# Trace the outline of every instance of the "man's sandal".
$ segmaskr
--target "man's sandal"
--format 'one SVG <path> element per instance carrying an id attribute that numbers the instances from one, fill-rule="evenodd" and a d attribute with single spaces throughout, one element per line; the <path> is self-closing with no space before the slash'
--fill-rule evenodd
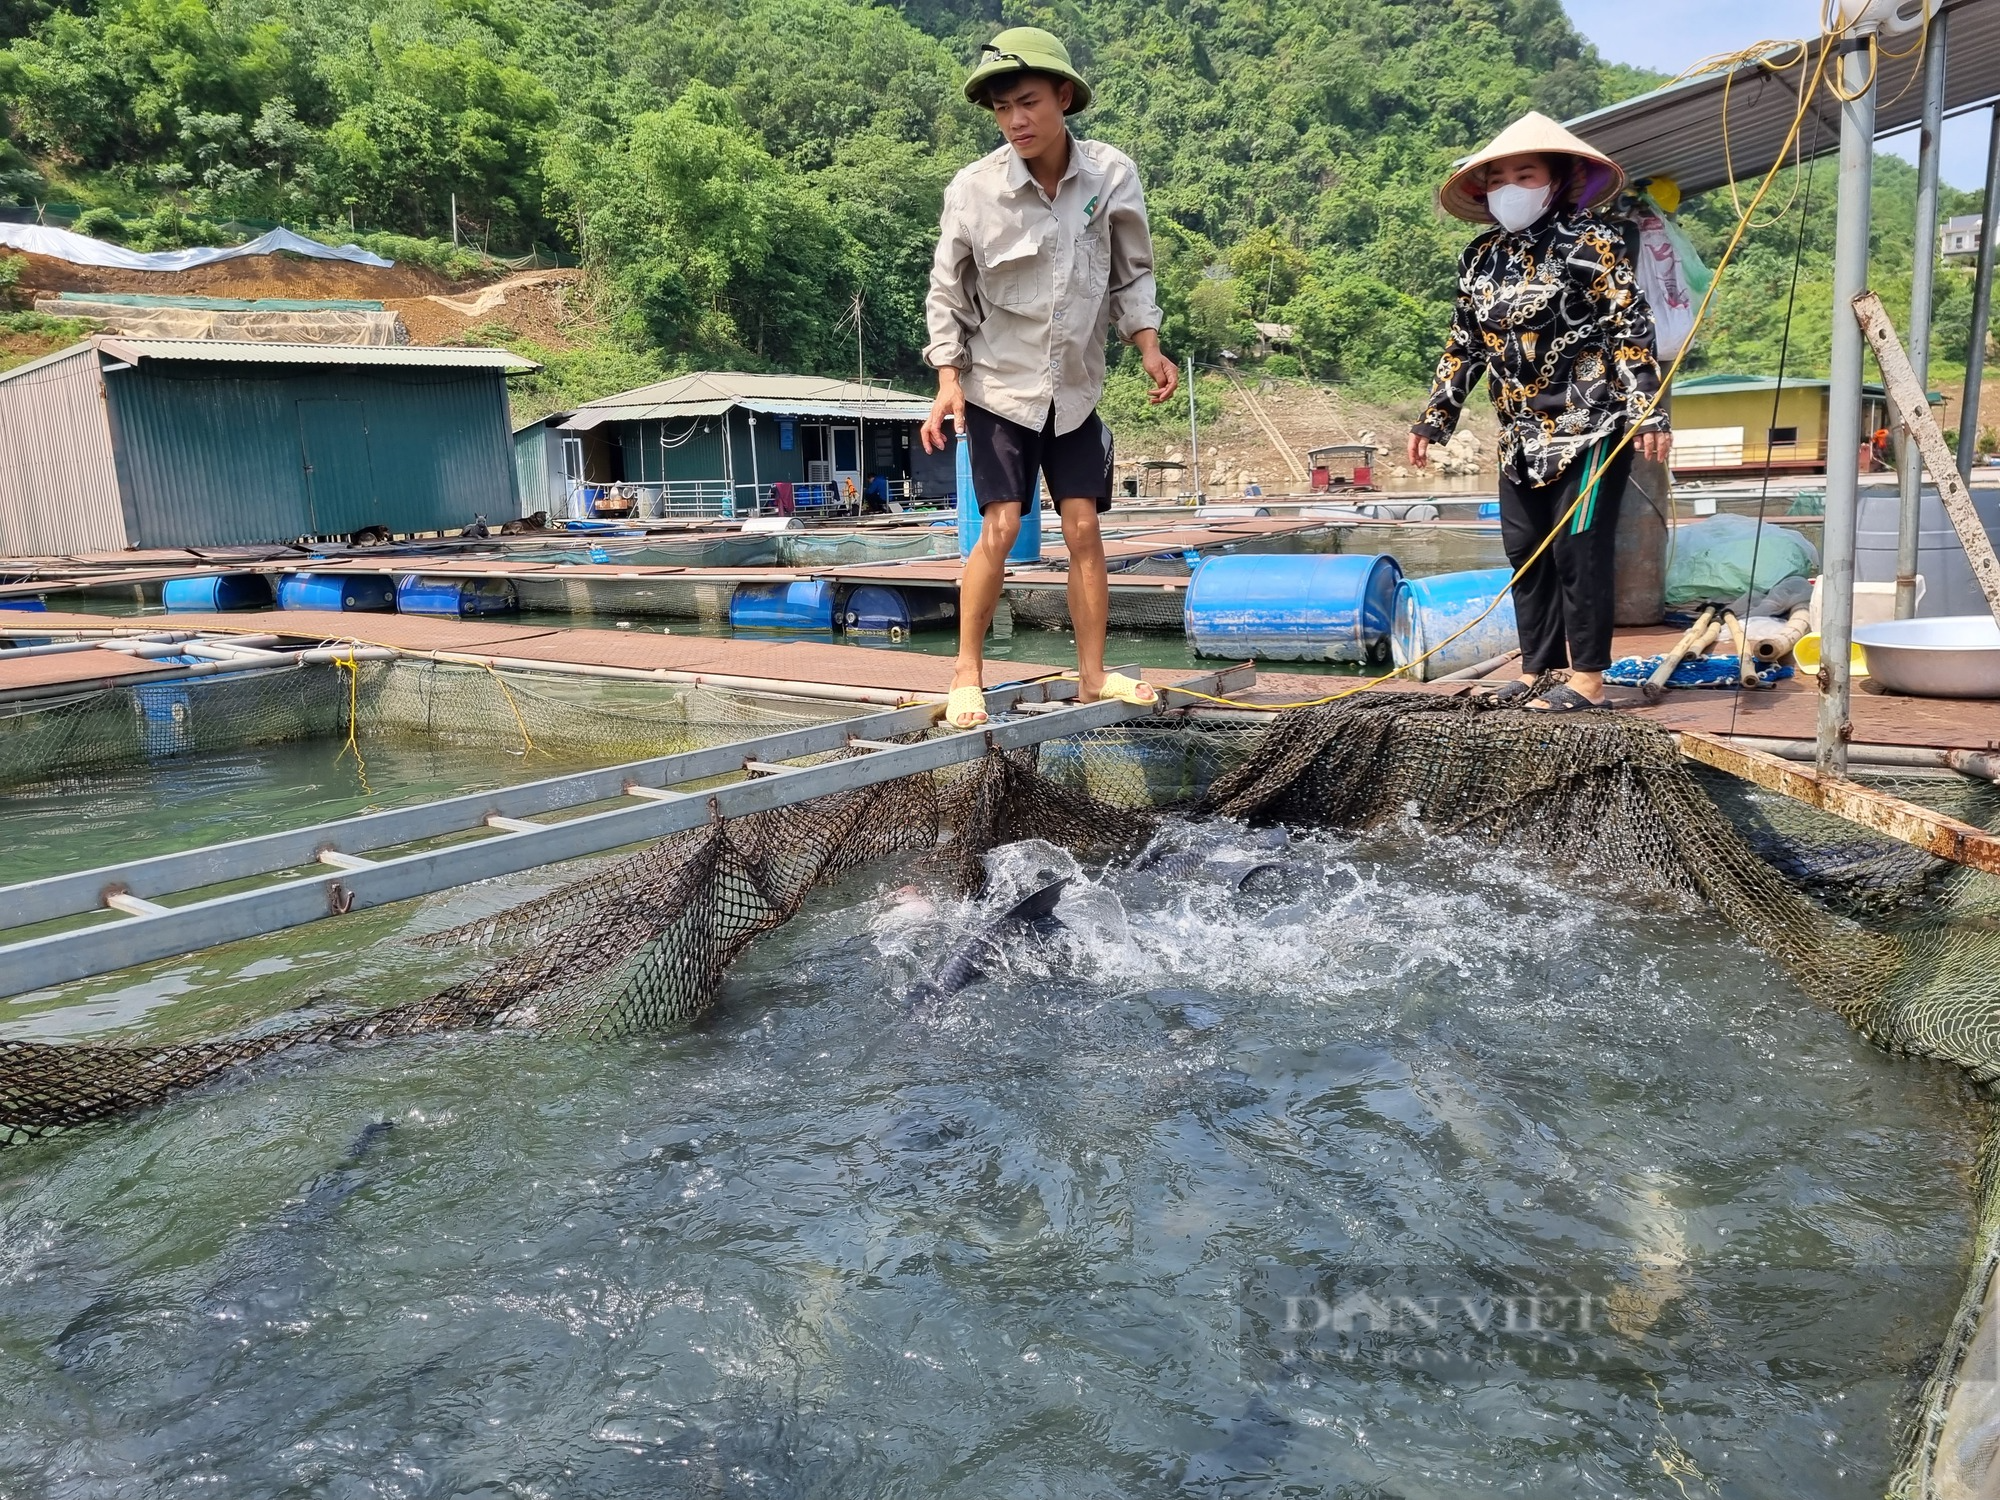
<path id="1" fill-rule="evenodd" d="M 975 685 L 951 688 L 947 698 L 944 711 L 944 721 L 951 728 L 957 730 L 971 730 L 988 721 L 983 688 Z"/>
<path id="2" fill-rule="evenodd" d="M 1106 673 L 1097 701 L 1116 701 L 1139 707 L 1153 706 L 1159 702 L 1159 695 L 1152 685 L 1119 673 Z M 1063 673 L 1064 681 L 1079 681 L 1077 672 Z"/>

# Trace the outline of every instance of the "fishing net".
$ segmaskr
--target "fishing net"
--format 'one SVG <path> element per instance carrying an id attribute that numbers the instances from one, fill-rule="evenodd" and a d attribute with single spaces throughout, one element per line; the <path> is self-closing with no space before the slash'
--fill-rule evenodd
<path id="1" fill-rule="evenodd" d="M 1087 850 L 1138 838 L 1152 825 L 1149 816 L 1100 802 L 1036 774 L 1029 756 L 996 752 L 974 766 L 907 777 L 673 835 L 508 911 L 413 940 L 427 951 L 466 949 L 483 957 L 476 971 L 411 1003 L 177 1046 L 86 1045 L 0 1040 L 0 1144 L 16 1143 L 156 1103 L 229 1072 L 300 1048 L 397 1039 L 455 1030 L 500 1028 L 603 1039 L 685 1023 L 704 1014 L 729 966 L 748 943 L 792 918 L 815 887 L 870 862 L 919 850 L 944 863 L 968 891 L 985 878 L 979 855 L 998 844 L 1039 837 Z"/>
<path id="2" fill-rule="evenodd" d="M 1540 715 L 1432 695 L 1373 693 L 1246 727 L 1162 719 L 1104 729 L 674 835 L 625 856 L 601 862 L 531 900 L 415 939 L 415 946 L 454 975 L 408 1004 L 245 1030 L 226 1039 L 148 1046 L 0 1041 L 0 1141 L 19 1141 L 144 1106 L 285 1051 L 475 1027 L 601 1039 L 698 1020 L 744 946 L 792 917 L 817 886 L 875 860 L 940 860 L 969 888 L 982 878 L 981 854 L 998 844 L 1038 837 L 1088 852 L 1138 840 L 1161 808 L 1356 831 L 1405 825 L 1484 842 L 1718 915 L 1791 971 L 1802 989 L 1887 1049 L 1957 1064 L 1985 1085 L 2000 1081 L 2000 881 L 1686 762 L 1671 734 L 1629 715 Z M 501 709 L 475 671 L 400 667 L 351 679 L 354 711 L 382 730 L 446 736 L 467 732 L 460 696 L 522 735 L 559 734 L 576 709 L 513 684 Z M 1967 1300 L 1916 1420 L 1903 1492 L 1932 1495 L 1932 1460 L 1950 1452 L 1951 1394 L 2000 1245 L 1999 1159 L 1989 1150 L 1980 1184 L 1981 1224 Z M 2000 797 L 1959 777 L 1896 776 L 1885 787 L 1986 827 L 2000 826 Z M 699 701 L 682 717 L 591 729 L 604 743 L 658 745 L 699 722 Z M 1967 1449 L 1982 1481 L 1998 1443 Z"/>
<path id="3" fill-rule="evenodd" d="M 503 748 L 533 760 L 635 759 L 728 742 L 760 729 L 850 716 L 851 705 L 757 700 L 707 689 L 493 671 L 474 666 L 408 659 L 286 666 L 172 681 L 131 683 L 11 706 L 0 712 L 0 790 L 45 782 L 74 787 L 94 773 L 200 754 L 294 741 L 354 736 L 358 749 L 382 740 Z"/>

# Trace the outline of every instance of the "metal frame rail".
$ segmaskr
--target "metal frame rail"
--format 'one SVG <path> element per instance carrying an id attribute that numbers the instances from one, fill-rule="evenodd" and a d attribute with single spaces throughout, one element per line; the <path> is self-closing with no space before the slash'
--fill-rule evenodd
<path id="1" fill-rule="evenodd" d="M 990 748 L 1014 749 L 1157 712 L 1109 701 L 1065 706 L 1074 688 L 1059 682 L 1004 687 L 986 693 L 989 714 L 1021 713 L 973 731 L 901 745 L 888 742 L 931 726 L 938 712 L 933 702 L 726 744 L 0 887 L 0 921 L 14 929 L 110 910 L 121 918 L 0 945 L 0 996 L 14 995 L 660 837 L 702 825 L 978 759 Z M 315 865 L 326 871 L 172 907 L 156 899 Z M 1195 691 L 1219 693 L 1242 684 L 1251 671 L 1239 666 L 1186 682 Z M 368 853 L 453 835 L 491 831 L 489 837 L 383 858 Z M 529 817 L 624 798 L 630 804 L 541 824 Z M 803 768 L 783 762 L 853 748 L 866 754 Z M 676 786 L 741 773 L 749 779 L 707 791 L 680 792 Z"/>

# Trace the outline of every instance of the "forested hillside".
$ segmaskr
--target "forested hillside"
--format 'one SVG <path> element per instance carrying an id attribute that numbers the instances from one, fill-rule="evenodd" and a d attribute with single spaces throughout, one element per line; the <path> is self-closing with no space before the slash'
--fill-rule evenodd
<path id="1" fill-rule="evenodd" d="M 79 229 L 144 247 L 227 239 L 232 221 L 281 221 L 309 231 L 448 238 L 454 198 L 462 237 L 499 254 L 541 246 L 582 256 L 614 335 L 641 364 L 852 371 L 856 355 L 849 310 L 859 296 L 868 370 L 914 378 L 922 340 L 921 298 L 940 192 L 955 169 L 996 142 L 989 121 L 957 94 L 965 61 L 1000 23 L 1040 23 L 1063 34 L 1099 92 L 1085 128 L 1133 153 L 1146 173 L 1159 243 L 1169 348 L 1204 359 L 1246 342 L 1251 318 L 1293 323 L 1308 372 L 1386 395 L 1422 381 L 1432 361 L 1465 228 L 1437 217 L 1430 195 L 1446 163 L 1530 106 L 1565 117 L 1648 85 L 1649 80 L 1598 61 L 1553 0 L 1074 0 L 1040 6 L 951 0 L 223 0 L 1 0 L 0 98 L 9 134 L 0 197 L 87 205 Z M 1792 261 L 1788 224 L 1761 233 L 1710 358 L 1765 363 Z M 1810 237 L 1803 307 L 1817 320 L 1800 363 L 1823 359 L 1829 215 Z M 1885 222 L 1908 198 L 1892 172 L 1881 196 L 1886 251 L 1908 239 Z M 1712 244 L 1717 211 L 1712 204 L 1690 216 Z"/>

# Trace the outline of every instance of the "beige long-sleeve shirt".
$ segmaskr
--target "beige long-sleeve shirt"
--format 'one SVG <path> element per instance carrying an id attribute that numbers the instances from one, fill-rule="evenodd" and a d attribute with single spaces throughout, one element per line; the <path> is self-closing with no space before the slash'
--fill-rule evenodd
<path id="1" fill-rule="evenodd" d="M 1125 154 L 1101 142 L 1072 140 L 1069 166 L 1052 197 L 1045 193 L 1010 144 L 961 170 L 946 191 L 926 308 L 929 340 L 923 355 L 931 366 L 959 368 L 967 400 L 1010 420 L 1040 431 L 1053 405 L 1057 433 L 1073 431 L 1087 419 L 1103 393 L 1107 325 L 1128 339 L 1160 324 L 1149 226 L 1136 166 Z"/>

